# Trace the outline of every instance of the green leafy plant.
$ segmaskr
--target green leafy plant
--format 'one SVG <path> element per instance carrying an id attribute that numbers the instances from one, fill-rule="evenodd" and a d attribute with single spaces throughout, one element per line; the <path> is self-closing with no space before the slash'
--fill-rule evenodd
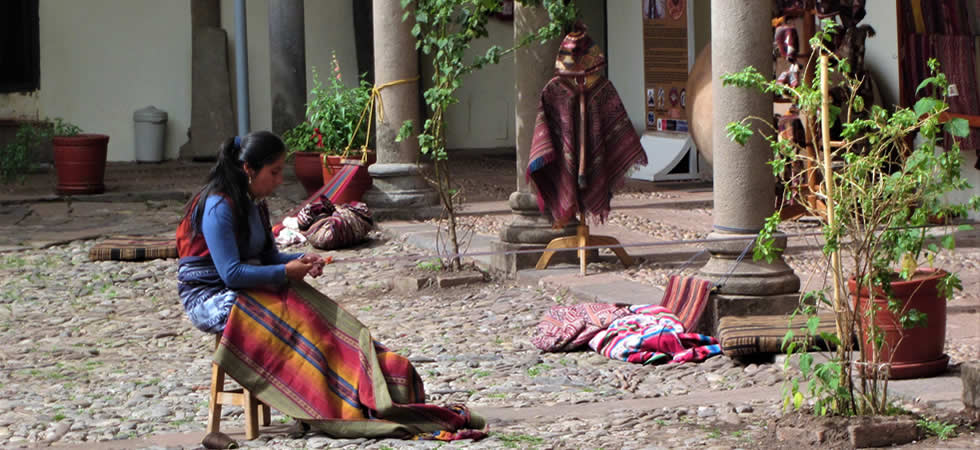
<path id="1" fill-rule="evenodd" d="M 937 436 L 941 440 L 946 440 L 957 435 L 956 431 L 956 425 L 942 421 L 929 419 L 919 419 L 917 422 L 918 427 L 925 431 L 926 433 Z"/>
<path id="2" fill-rule="evenodd" d="M 429 181 L 435 186 L 448 221 L 449 244 L 453 255 L 459 255 L 460 244 L 457 234 L 456 207 L 460 199 L 452 181 L 446 144 L 446 112 L 451 105 L 458 103 L 455 93 L 467 75 L 487 65 L 498 63 L 502 57 L 525 45 L 537 41 L 542 43 L 559 36 L 577 16 L 577 8 L 560 0 L 523 1 L 524 6 L 545 6 L 552 21 L 536 31 L 515 41 L 514 47 L 506 49 L 492 45 L 485 53 L 467 62 L 465 54 L 474 40 L 488 37 L 487 23 L 492 16 L 500 11 L 502 6 L 499 0 L 401 0 L 404 21 L 414 14 L 415 23 L 411 33 L 417 38 L 416 47 L 433 60 L 432 86 L 424 92 L 424 99 L 430 113 L 417 137 L 422 154 L 433 162 L 433 178 Z M 411 137 L 412 123 L 404 123 L 398 135 L 398 142 Z M 458 256 L 453 256 L 448 266 L 453 270 L 459 270 L 462 265 Z"/>
<path id="3" fill-rule="evenodd" d="M 60 118 L 51 119 L 39 124 L 25 123 L 19 127 L 13 140 L 0 149 L 0 183 L 22 182 L 25 173 L 33 169 L 34 165 L 30 156 L 43 143 L 54 137 L 68 137 L 77 135 L 81 132 L 80 128 Z"/>
<path id="4" fill-rule="evenodd" d="M 799 331 L 802 337 L 814 337 L 818 324 L 816 304 L 834 310 L 837 335 L 821 335 L 838 349 L 828 361 L 815 363 L 805 339 L 796 340 L 792 329 L 783 341 L 789 354 L 798 356 L 800 377 L 792 379 L 784 394 L 784 404 L 800 409 L 810 396 L 818 414 L 882 414 L 891 410 L 887 394 L 887 379 L 875 371 L 891 362 L 881 360 L 884 332 L 874 324 L 862 330 L 860 322 L 875 324 L 876 307 L 858 311 L 848 299 L 847 279 L 854 279 L 859 291 L 882 292 L 891 300 L 887 308 L 900 317 L 903 327 L 924 326 L 925 315 L 894 300 L 890 283 L 912 278 L 922 264 L 934 265 L 938 253 L 955 249 L 952 225 L 931 229 L 932 222 L 949 223 L 980 206 L 980 197 L 961 203 L 947 201 L 946 193 L 971 188 L 960 172 L 962 160 L 958 141 L 969 133 L 969 126 L 962 118 L 946 120 L 948 83 L 934 59 L 928 62 L 932 73 L 917 89 L 925 95 L 911 108 L 896 108 L 893 112 L 876 105 L 868 107 L 859 92 L 866 81 L 851 73 L 850 62 L 833 54 L 827 47 L 838 25 L 826 19 L 810 43 L 814 54 L 803 73 L 809 73 L 820 57 L 827 62 L 811 81 L 794 88 L 767 79 L 752 67 L 722 76 L 724 85 L 751 88 L 789 98 L 797 107 L 806 131 L 806 141 L 831 151 L 818 153 L 780 136 L 767 118 L 750 117 L 726 126 L 730 139 L 744 145 L 756 132 L 755 128 L 761 123 L 762 135 L 774 154 L 769 164 L 774 174 L 783 181 L 784 196 L 807 207 L 811 215 L 821 219 L 824 256 L 828 259 L 832 281 L 825 289 L 804 293 L 798 313 L 808 315 L 807 327 Z M 775 211 L 759 234 L 755 258 L 771 260 L 783 250 L 774 247 L 774 237 L 782 212 Z M 863 353 L 864 371 L 859 383 L 852 382 L 854 338 L 864 333 L 869 344 Z M 956 273 L 947 273 L 940 284 L 940 294 L 948 296 L 962 286 Z M 845 102 L 836 108 L 821 108 L 831 97 L 821 83 L 824 78 Z M 821 189 L 804 189 L 808 176 L 823 180 Z M 943 133 L 948 133 L 950 151 L 936 150 Z M 830 127 L 840 126 L 840 140 L 831 145 Z"/>
<path id="5" fill-rule="evenodd" d="M 289 152 L 290 156 L 296 152 L 309 152 L 316 151 L 316 144 L 313 125 L 305 121 L 291 129 L 286 131 L 282 136 L 284 142 Z"/>
<path id="6" fill-rule="evenodd" d="M 372 87 L 362 76 L 356 87 L 349 87 L 343 82 L 340 66 L 334 53 L 332 57 L 331 75 L 327 83 L 322 82 L 316 69 L 313 69 L 313 86 L 310 91 L 306 114 L 307 121 L 290 131 L 290 137 L 297 146 L 306 150 L 300 150 L 289 147 L 293 151 L 313 151 L 333 155 L 340 155 L 352 144 L 360 144 L 367 141 L 367 123 L 361 123 L 362 114 L 371 97 Z M 308 136 L 309 141 L 301 142 L 304 135 Z"/>

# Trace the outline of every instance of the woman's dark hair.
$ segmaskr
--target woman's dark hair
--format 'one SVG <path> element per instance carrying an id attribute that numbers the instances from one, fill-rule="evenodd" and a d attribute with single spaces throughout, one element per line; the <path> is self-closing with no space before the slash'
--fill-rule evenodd
<path id="1" fill-rule="evenodd" d="M 216 163 L 209 173 L 206 184 L 202 188 L 190 201 L 185 208 L 185 218 L 190 214 L 192 234 L 196 235 L 202 231 L 202 223 L 207 198 L 212 195 L 222 195 L 233 206 L 236 237 L 240 247 L 249 240 L 248 212 L 250 199 L 248 188 L 249 180 L 242 163 L 247 163 L 250 168 L 256 172 L 278 160 L 286 151 L 283 141 L 273 133 L 266 131 L 255 131 L 243 137 L 229 138 L 221 145 Z"/>

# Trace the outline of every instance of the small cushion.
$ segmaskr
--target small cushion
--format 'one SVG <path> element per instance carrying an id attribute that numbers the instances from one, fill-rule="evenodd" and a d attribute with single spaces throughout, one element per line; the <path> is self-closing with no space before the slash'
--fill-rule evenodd
<path id="1" fill-rule="evenodd" d="M 720 320 L 718 330 L 718 337 L 723 353 L 731 357 L 765 353 L 783 353 L 782 343 L 787 331 L 791 329 L 794 333 L 793 341 L 803 342 L 806 325 L 808 317 L 804 315 L 798 315 L 793 318 L 791 323 L 788 315 L 767 315 L 765 316 L 732 316 L 724 317 Z M 820 321 L 816 333 L 825 333 L 836 334 L 835 318 L 833 312 L 823 312 L 818 314 Z M 832 346 L 818 337 L 810 337 L 810 345 L 815 345 L 821 348 L 828 349 Z"/>
<path id="2" fill-rule="evenodd" d="M 141 236 L 113 236 L 92 247 L 89 252 L 89 257 L 91 261 L 108 260 L 137 261 L 153 259 L 178 258 L 176 239 L 168 238 Z"/>

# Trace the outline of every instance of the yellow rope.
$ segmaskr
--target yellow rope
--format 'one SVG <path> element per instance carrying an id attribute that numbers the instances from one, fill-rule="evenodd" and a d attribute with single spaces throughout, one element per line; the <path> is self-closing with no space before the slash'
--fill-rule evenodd
<path id="1" fill-rule="evenodd" d="M 360 117 L 347 146 L 344 150 L 343 156 L 346 160 L 352 145 L 353 141 L 357 135 L 366 115 L 368 120 L 367 125 L 365 141 L 362 147 L 361 163 L 367 163 L 367 146 L 370 139 L 371 125 L 374 118 L 375 105 L 377 105 L 377 112 L 378 120 L 384 120 L 384 112 L 383 101 L 380 92 L 384 88 L 396 85 L 414 82 L 420 80 L 419 75 L 408 79 L 402 79 L 388 82 L 372 87 L 369 99 Z"/>

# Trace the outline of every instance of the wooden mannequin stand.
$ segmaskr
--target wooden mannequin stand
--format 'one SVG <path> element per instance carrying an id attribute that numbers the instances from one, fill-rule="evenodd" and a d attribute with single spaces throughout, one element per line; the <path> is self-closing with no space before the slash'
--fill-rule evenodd
<path id="1" fill-rule="evenodd" d="M 625 267 L 633 264 L 633 260 L 620 245 L 617 239 L 607 236 L 594 236 L 589 234 L 589 228 L 586 222 L 586 214 L 582 211 L 580 203 L 579 219 L 580 223 L 575 236 L 567 236 L 553 239 L 548 245 L 536 265 L 537 270 L 546 269 L 557 249 L 577 248 L 581 274 L 586 276 L 587 258 L 587 251 L 584 247 L 608 247 L 615 252 Z M 585 166 L 586 162 L 586 107 L 585 94 L 587 82 L 585 73 L 579 72 L 570 72 L 562 75 L 574 78 L 579 101 L 578 142 L 579 157 L 578 176 L 578 188 L 586 188 Z"/>
<path id="2" fill-rule="evenodd" d="M 588 250 L 581 247 L 609 247 L 616 255 L 624 265 L 628 267 L 634 263 L 633 259 L 620 245 L 619 241 L 615 238 L 609 236 L 589 235 L 589 227 L 585 223 L 585 214 L 580 214 L 580 223 L 577 227 L 576 235 L 557 238 L 550 241 L 536 265 L 537 270 L 546 269 L 557 249 L 577 248 L 581 274 L 586 276 L 587 258 Z"/>

